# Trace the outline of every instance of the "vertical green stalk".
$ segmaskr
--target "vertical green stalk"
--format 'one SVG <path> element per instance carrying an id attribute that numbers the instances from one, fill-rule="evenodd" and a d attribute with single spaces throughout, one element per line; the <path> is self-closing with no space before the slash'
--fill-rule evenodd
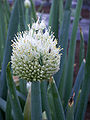
<path id="1" fill-rule="evenodd" d="M 5 13 L 4 8 L 5 7 L 4 2 L 3 4 L 1 0 L 0 3 L 0 68 L 2 66 L 3 56 L 5 44 L 5 39 L 6 41 L 5 37 L 6 39 L 5 34 L 6 31 L 5 30 L 5 18 L 4 11 Z"/>
<path id="2" fill-rule="evenodd" d="M 86 59 L 85 72 L 85 77 L 83 82 L 82 89 L 80 97 L 80 102 L 79 100 L 78 107 L 76 113 L 75 120 L 84 120 L 84 117 L 87 105 L 88 101 L 88 97 L 90 92 L 90 25 L 89 27 L 89 35 L 88 44 L 87 55 Z"/>
<path id="3" fill-rule="evenodd" d="M 26 82 L 26 80 L 20 79 L 19 79 L 19 83 L 20 91 L 24 96 L 28 96 L 27 95 Z M 21 98 L 20 100 L 22 107 L 23 110 L 25 103 L 25 100 L 24 102 Z"/>
<path id="4" fill-rule="evenodd" d="M 19 0 L 16 0 L 14 4 L 13 11 L 12 9 L 12 14 L 10 19 L 8 31 L 7 40 L 6 41 L 4 54 L 2 68 L 1 72 L 0 85 L 0 97 L 4 98 L 5 100 L 7 96 L 7 90 L 6 75 L 6 69 L 7 65 L 10 60 L 12 48 L 11 47 L 11 41 L 16 33 L 17 33 L 18 25 L 18 3 L 17 5 L 18 1 Z M 0 110 L 0 119 L 3 120 L 3 119 L 5 115 L 3 116 L 2 112 Z"/>
<path id="5" fill-rule="evenodd" d="M 42 120 L 42 111 L 41 100 L 41 96 L 40 83 L 39 81 L 34 81 L 36 82 L 32 82 L 31 87 L 31 120 Z"/>
<path id="6" fill-rule="evenodd" d="M 81 27 L 80 28 L 80 39 L 81 37 L 80 42 L 80 47 L 79 60 L 79 68 L 84 58 L 84 40 L 83 33 Z"/>
<path id="7" fill-rule="evenodd" d="M 85 59 L 83 60 L 78 73 L 76 78 L 75 83 L 73 89 L 74 93 L 75 91 L 74 103 L 76 103 L 76 100 L 79 93 L 79 91 L 83 82 L 85 74 L 85 66 L 86 62 Z"/>
<path id="8" fill-rule="evenodd" d="M 27 91 L 26 84 L 27 83 L 26 80 L 20 79 L 19 79 L 20 91 L 22 94 L 26 96 L 27 95 Z"/>
<path id="9" fill-rule="evenodd" d="M 54 80 L 55 79 L 51 79 L 50 85 L 52 92 L 52 93 L 54 104 L 56 115 L 56 120 L 65 120 L 65 117 L 63 108 L 61 100 L 59 94 L 57 87 Z"/>
<path id="10" fill-rule="evenodd" d="M 65 72 L 66 64 L 64 64 L 63 72 L 62 72 L 60 80 L 59 88 L 58 89 L 61 100 L 62 102 L 63 100 L 64 88 L 65 81 L 64 80 Z M 68 61 L 66 60 L 65 58 L 66 62 Z M 67 59 L 67 56 L 66 57 Z"/>
<path id="11" fill-rule="evenodd" d="M 53 98 L 51 85 L 50 84 L 47 90 L 48 99 L 50 110 L 51 115 L 52 119 L 52 120 L 56 120 L 56 111 L 55 110 Z"/>
<path id="12" fill-rule="evenodd" d="M 67 111 L 66 116 L 66 120 L 74 120 L 74 103 L 68 103 Z"/>
<path id="13" fill-rule="evenodd" d="M 76 116 L 76 113 L 78 108 L 78 104 L 80 100 L 81 91 L 83 90 L 80 89 L 77 97 L 75 106 L 74 111 L 74 116 Z"/>
<path id="14" fill-rule="evenodd" d="M 47 81 L 42 81 L 41 84 L 41 91 L 42 105 L 42 110 L 45 111 L 46 111 L 46 113 L 48 120 L 51 120 L 51 116 L 50 111 L 48 100 L 47 93 Z"/>
<path id="15" fill-rule="evenodd" d="M 25 13 L 26 25 L 26 29 L 28 29 L 29 19 L 29 8 L 27 8 L 25 9 Z M 30 19 L 30 21 L 31 21 L 31 20 Z"/>
<path id="16" fill-rule="evenodd" d="M 30 5 L 28 12 L 29 16 L 28 17 L 30 26 L 32 26 L 32 18 L 31 14 L 32 10 L 31 11 L 31 7 Z"/>
<path id="17" fill-rule="evenodd" d="M 83 1 L 84 0 L 78 0 L 76 10 L 75 19 L 74 20 L 72 33 L 70 42 L 70 46 L 69 51 L 67 64 L 65 72 L 65 79 L 64 77 L 65 81 L 64 94 L 64 109 L 66 107 L 68 100 L 69 99 L 72 87 L 73 77 L 74 62 L 75 53 L 76 41 L 76 36 L 78 25 L 80 14 Z"/>
<path id="18" fill-rule="evenodd" d="M 10 60 L 12 50 L 11 45 L 11 40 L 15 37 L 13 36 L 17 33 L 18 25 L 18 0 L 16 0 L 14 6 L 13 11 L 12 9 L 12 14 L 10 20 L 8 31 L 7 41 L 6 42 L 4 56 L 3 61 L 1 74 L 0 85 L 0 95 L 1 97 L 6 99 L 7 94 L 7 90 L 6 75 L 6 69 L 7 65 Z M 3 120 L 4 119 L 0 118 L 1 119 Z"/>
<path id="19" fill-rule="evenodd" d="M 26 103 L 24 109 L 24 120 L 31 120 L 31 90 L 29 90 L 28 93 L 27 100 L 26 98 Z"/>
<path id="20" fill-rule="evenodd" d="M 50 12 L 49 22 L 49 26 L 51 26 L 51 31 L 54 32 L 55 37 L 58 39 L 58 34 L 59 20 L 59 0 L 53 0 Z"/>
<path id="21" fill-rule="evenodd" d="M 37 20 L 37 17 L 35 8 L 34 4 L 32 0 L 30 0 L 31 4 L 32 13 L 32 17 L 36 23 Z"/>
<path id="22" fill-rule="evenodd" d="M 9 95 L 8 93 L 7 99 L 6 110 L 5 119 L 8 120 L 13 120 L 12 115 L 12 110 L 10 100 Z"/>
<path id="23" fill-rule="evenodd" d="M 24 11 L 23 4 L 23 0 L 18 0 L 18 6 L 19 18 L 20 27 L 20 31 L 24 31 L 25 29 L 25 20 Z"/>
<path id="24" fill-rule="evenodd" d="M 63 48 L 62 52 L 61 50 L 62 54 L 60 62 L 60 68 L 59 72 L 57 72 L 54 76 L 57 87 L 59 87 L 60 79 L 62 75 L 63 70 L 65 62 L 65 56 L 67 55 L 67 51 L 68 37 L 69 33 L 68 35 L 69 31 L 70 22 L 71 10 L 71 6 L 72 0 L 67 0 L 65 6 L 65 12 L 64 10 L 63 20 L 60 33 L 60 39 L 58 45 L 62 46 L 60 47 Z"/>
<path id="25" fill-rule="evenodd" d="M 5 12 L 7 23 L 8 25 L 10 16 L 11 13 L 9 4 L 7 0 L 5 0 L 4 4 L 5 2 L 4 7 L 5 5 Z"/>
<path id="26" fill-rule="evenodd" d="M 0 107 L 5 113 L 6 111 L 6 101 L 4 100 L 0 97 Z"/>
<path id="27" fill-rule="evenodd" d="M 21 108 L 20 103 L 18 97 L 16 93 L 16 89 L 15 84 L 13 80 L 10 68 L 10 62 L 7 66 L 7 81 L 9 92 L 10 97 L 9 95 L 11 105 L 12 107 L 13 112 L 13 116 L 15 120 L 24 120 Z"/>
<path id="28" fill-rule="evenodd" d="M 60 27 L 61 27 L 63 20 L 63 12 L 64 14 L 63 5 L 63 0 L 59 0 L 59 19 Z"/>

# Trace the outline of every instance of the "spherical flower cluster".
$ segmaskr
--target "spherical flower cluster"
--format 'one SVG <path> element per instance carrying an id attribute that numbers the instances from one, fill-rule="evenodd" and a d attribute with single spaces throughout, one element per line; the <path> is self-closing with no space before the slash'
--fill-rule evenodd
<path id="1" fill-rule="evenodd" d="M 12 51 L 11 62 L 12 63 L 11 66 L 13 70 L 13 74 L 19 77 L 20 78 L 24 79 L 28 81 L 39 81 L 46 80 L 51 79 L 49 78 L 59 70 L 60 62 L 60 58 L 61 56 L 60 51 L 61 51 L 59 46 L 57 49 L 56 44 L 57 46 L 57 41 L 52 33 L 50 33 L 50 29 L 51 28 L 47 29 L 45 24 L 43 20 L 40 23 L 39 19 L 36 23 L 33 23 L 32 27 L 29 26 L 29 30 L 18 34 L 12 41 L 13 42 L 12 47 L 13 47 Z"/>

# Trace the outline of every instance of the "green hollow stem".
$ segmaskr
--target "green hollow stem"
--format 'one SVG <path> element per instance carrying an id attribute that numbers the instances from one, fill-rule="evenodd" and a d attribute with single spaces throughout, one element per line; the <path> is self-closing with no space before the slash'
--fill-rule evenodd
<path id="1" fill-rule="evenodd" d="M 41 100 L 41 96 L 40 83 L 39 81 L 34 81 L 36 82 L 33 81 L 31 85 L 31 120 L 42 120 L 42 111 Z"/>

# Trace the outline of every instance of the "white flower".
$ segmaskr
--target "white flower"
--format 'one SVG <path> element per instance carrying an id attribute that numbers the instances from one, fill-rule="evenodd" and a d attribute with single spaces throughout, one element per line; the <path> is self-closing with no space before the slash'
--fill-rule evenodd
<path id="1" fill-rule="evenodd" d="M 39 30 L 40 29 L 45 29 L 46 26 L 44 20 L 42 20 L 40 24 Z"/>
<path id="2" fill-rule="evenodd" d="M 27 8 L 28 8 L 32 5 L 31 4 L 29 0 L 25 0 L 24 2 L 24 6 Z"/>
<path id="3" fill-rule="evenodd" d="M 12 48 L 13 46 L 11 60 L 12 65 L 11 65 L 13 70 L 13 74 L 19 76 L 19 78 L 26 79 L 28 81 L 38 81 L 47 80 L 54 74 L 59 70 L 61 54 L 60 53 L 60 47 L 58 48 L 55 46 L 57 45 L 57 41 L 54 36 L 54 35 L 49 33 L 50 30 L 47 29 L 45 24 L 44 21 L 41 21 L 40 23 L 39 19 L 35 24 L 34 22 L 31 28 L 31 30 L 29 26 L 29 31 L 26 31 L 22 33 L 19 33 L 13 41 Z"/>

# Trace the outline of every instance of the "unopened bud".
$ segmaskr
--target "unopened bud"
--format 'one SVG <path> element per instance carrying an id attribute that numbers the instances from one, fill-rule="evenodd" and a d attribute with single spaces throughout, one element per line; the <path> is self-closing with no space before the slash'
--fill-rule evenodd
<path id="1" fill-rule="evenodd" d="M 31 4 L 29 0 L 25 0 L 24 2 L 24 6 L 27 8 L 28 8 L 32 5 Z"/>

